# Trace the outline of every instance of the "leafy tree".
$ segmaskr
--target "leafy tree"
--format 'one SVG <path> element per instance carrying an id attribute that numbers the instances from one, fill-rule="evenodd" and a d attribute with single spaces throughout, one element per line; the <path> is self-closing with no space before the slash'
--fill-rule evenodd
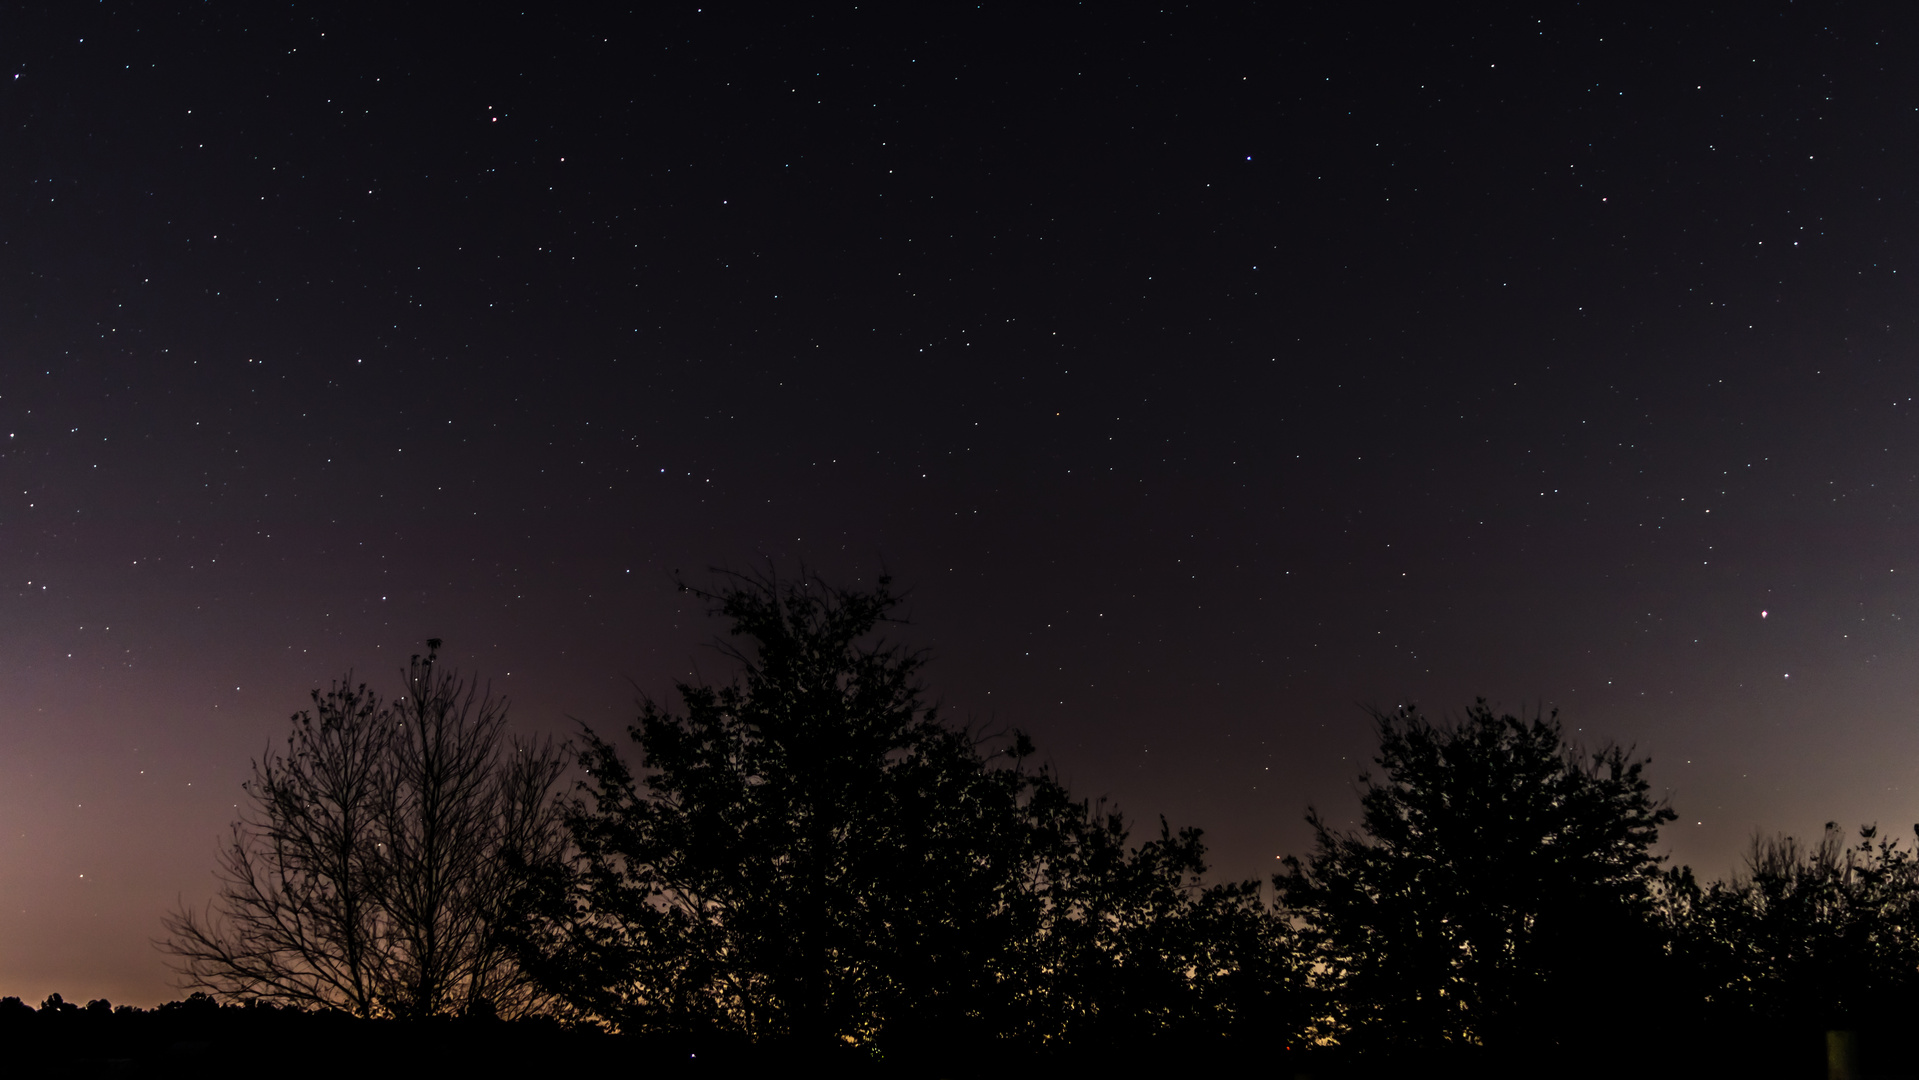
<path id="1" fill-rule="evenodd" d="M 1239 956 L 1268 942 L 1251 931 L 1209 952 L 1181 930 L 1267 917 L 1254 897 L 1199 888 L 1202 848 L 1194 830 L 1131 848 L 1120 816 L 1074 801 L 1045 769 L 1028 770 L 1032 745 L 1017 734 L 994 749 L 939 720 L 918 683 L 925 657 L 877 634 L 900 602 L 884 578 L 870 591 L 835 589 L 817 581 L 734 576 L 718 594 L 703 594 L 732 625 L 723 649 L 740 671 L 726 686 L 679 684 L 680 712 L 646 699 L 629 732 L 641 755 L 637 771 L 607 742 L 589 734 L 582 759 L 588 776 L 568 818 L 580 858 L 572 873 L 546 879 L 520 938 L 531 965 L 572 1004 L 625 1030 L 721 1031 L 819 1048 L 856 1045 L 909 1054 L 914 1046 L 1004 1040 L 1044 1046 L 1132 1017 L 1146 1029 L 1259 995 L 1227 987 Z"/>
<path id="2" fill-rule="evenodd" d="M 362 1017 L 525 1012 L 541 999 L 495 931 L 511 899 L 522 891 L 527 869 L 557 860 L 565 841 L 551 793 L 566 760 L 551 744 L 523 744 L 505 736 L 506 703 L 438 665 L 436 639 L 425 657 L 413 656 L 402 696 L 390 704 L 350 677 L 313 694 L 314 709 L 295 714 L 285 753 L 263 755 L 244 789 L 250 801 L 219 858 L 217 896 L 204 912 L 178 908 L 165 919 L 171 937 L 163 943 L 185 985 L 223 997 L 343 1011 Z"/>
<path id="3" fill-rule="evenodd" d="M 1116 812 L 1071 799 L 1062 787 L 1040 787 L 1029 805 L 1041 844 L 1029 891 L 1045 912 L 1039 932 L 1019 943 L 1026 1041 L 1069 1048 L 1081 1059 L 1090 1052 L 1130 1055 L 1155 1048 L 1204 1042 L 1218 1055 L 1222 1040 L 1240 1039 L 1269 1051 L 1274 1040 L 1292 1037 L 1302 1030 L 1300 983 L 1303 971 L 1293 931 L 1262 904 L 1258 881 L 1204 885 L 1205 850 L 1200 829 L 1171 830 L 1162 818 L 1158 837 L 1133 847 L 1124 819 Z"/>
<path id="4" fill-rule="evenodd" d="M 1526 719 L 1493 714 L 1482 699 L 1453 724 L 1435 725 L 1411 709 L 1375 713 L 1382 779 L 1362 775 L 1362 818 L 1357 832 L 1337 831 L 1318 811 L 1308 811 L 1316 848 L 1304 861 L 1290 857 L 1276 883 L 1285 910 L 1301 924 L 1326 997 L 1321 1020 L 1324 1032 L 1356 1046 L 1434 1048 L 1448 1046 L 1534 1047 L 1559 1043 L 1568 1012 L 1602 1020 L 1636 1005 L 1642 997 L 1630 984 L 1654 970 L 1662 953 L 1652 914 L 1661 858 L 1650 851 L 1672 810 L 1649 796 L 1642 760 L 1615 746 L 1589 754 L 1567 743 L 1556 715 Z"/>
<path id="5" fill-rule="evenodd" d="M 872 635 L 898 602 L 883 582 L 872 592 L 835 590 L 817 583 L 739 578 L 712 600 L 747 646 L 723 646 L 742 676 L 724 687 L 678 685 L 682 714 L 646 699 L 630 734 L 641 750 L 643 772 L 636 777 L 611 744 L 589 734 L 583 757 L 588 797 L 568 817 L 581 856 L 580 877 L 547 899 L 546 917 L 527 931 L 554 985 L 578 1005 L 629 1030 L 717 1029 L 820 1046 L 874 1041 L 883 1020 L 917 1008 L 950 1013 L 987 978 L 997 923 L 1022 916 L 1014 892 L 1026 853 L 1016 795 L 1031 779 L 1018 770 L 987 768 L 968 737 L 941 724 L 918 696 L 922 656 Z"/>
<path id="6" fill-rule="evenodd" d="M 1919 994 L 1919 860 L 1912 849 L 1879 835 L 1875 826 L 1861 827 L 1857 841 L 1849 846 L 1836 825 L 1829 823 L 1819 842 L 1807 846 L 1788 836 L 1753 840 L 1743 873 L 1730 881 L 1677 889 L 1668 908 L 1678 949 L 1699 978 L 1713 1018 L 1722 1022 L 1750 1019 L 1771 1023 L 1835 1028 L 1908 1015 Z"/>

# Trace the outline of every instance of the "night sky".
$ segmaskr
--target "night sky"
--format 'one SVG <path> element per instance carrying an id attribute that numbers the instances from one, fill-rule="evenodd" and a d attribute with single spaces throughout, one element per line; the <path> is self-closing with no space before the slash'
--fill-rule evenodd
<path id="1" fill-rule="evenodd" d="M 620 731 L 638 695 L 727 670 L 705 643 L 722 627 L 674 585 L 719 567 L 809 569 L 851 586 L 888 571 L 912 596 L 907 640 L 934 650 L 930 688 L 956 722 L 1028 731 L 1077 792 L 1208 831 L 1220 877 L 1264 875 L 1308 843 L 1307 804 L 1345 821 L 1373 739 L 1365 706 L 1557 708 L 1582 740 L 1635 743 L 1680 814 L 1661 844 L 1709 878 L 1729 874 L 1752 832 L 1919 821 L 1919 289 L 1919 25 L 1895 4 L 1435 6 L 1416 21 L 1383 4 L 716 6 L 430 9 L 111 2 L 0 8 L 0 994 L 152 1004 L 178 995 L 153 945 L 166 907 L 209 899 L 214 856 L 250 767 L 315 688 L 351 669 L 388 692 L 426 637 L 509 696 L 521 732 Z"/>

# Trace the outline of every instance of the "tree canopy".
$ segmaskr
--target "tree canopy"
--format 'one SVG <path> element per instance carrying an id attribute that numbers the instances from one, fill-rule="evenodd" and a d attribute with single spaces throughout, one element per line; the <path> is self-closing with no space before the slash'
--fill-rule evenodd
<path id="1" fill-rule="evenodd" d="M 383 1018 L 558 1016 L 641 1038 L 687 1039 L 754 1057 L 842 1052 L 965 1073 L 1015 1055 L 1109 1064 L 1177 1061 L 1201 1047 L 1213 1062 L 1269 1063 L 1288 1046 L 1345 1067 L 1460 1066 L 1517 1074 L 1603 1072 L 1618 1064 L 1585 1055 L 1594 1032 L 1625 1032 L 1672 1055 L 1710 1044 L 1720 1065 L 1810 1067 L 1827 1029 L 1894 1030 L 1919 1000 L 1919 851 L 1864 828 L 1850 845 L 1833 825 L 1817 844 L 1755 839 L 1744 873 L 1703 886 L 1656 852 L 1661 828 L 1675 818 L 1630 747 L 1579 747 L 1554 714 L 1499 714 L 1482 702 L 1437 723 L 1410 707 L 1371 714 L 1379 747 L 1351 829 L 1309 808 L 1313 845 L 1271 881 L 1209 882 L 1203 834 L 1165 822 L 1141 831 L 1107 803 L 1074 795 L 1017 730 L 991 734 L 951 723 L 926 700 L 927 655 L 900 642 L 900 599 L 887 580 L 848 590 L 811 578 L 731 575 L 701 597 L 726 624 L 724 681 L 676 683 L 671 704 L 643 697 L 622 741 L 585 731 L 571 797 L 557 790 L 568 763 L 555 748 L 507 739 L 504 703 L 437 663 L 437 641 L 410 665 L 392 702 L 347 678 L 295 716 L 285 751 L 261 757 L 220 863 L 214 904 L 171 913 L 167 943 L 184 983 L 228 1001 Z M 1892 1043 L 1839 1041 L 1857 1061 L 1889 1062 Z M 43 1010 L 47 1031 L 72 1009 L 56 995 Z"/>
<path id="2" fill-rule="evenodd" d="M 1668 908 L 1675 949 L 1695 983 L 1691 988 L 1713 1020 L 1746 1017 L 1777 1024 L 1811 1020 L 1837 1028 L 1907 1017 L 1919 998 L 1919 858 L 1912 849 L 1866 825 L 1849 845 L 1836 823 L 1828 823 L 1819 840 L 1807 845 L 1790 836 L 1753 839 L 1741 874 L 1700 888 L 1687 877 L 1673 888 Z"/>
<path id="3" fill-rule="evenodd" d="M 1411 708 L 1375 713 L 1381 777 L 1362 776 L 1361 819 L 1357 831 L 1338 831 L 1317 811 L 1308 811 L 1316 848 L 1303 860 L 1290 857 L 1276 883 L 1285 909 L 1301 921 L 1328 996 L 1324 1029 L 1356 1043 L 1388 1046 L 1512 1045 L 1536 1042 L 1561 1028 L 1551 1017 L 1576 1004 L 1606 1010 L 1617 981 L 1605 973 L 1653 963 L 1659 948 L 1652 927 L 1660 858 L 1652 852 L 1659 828 L 1674 812 L 1650 796 L 1642 761 L 1618 746 L 1587 753 L 1567 743 L 1557 717 L 1497 715 L 1481 700 L 1454 723 L 1434 724 Z M 1591 962 L 1594 941 L 1607 941 L 1608 966 Z"/>
<path id="4" fill-rule="evenodd" d="M 524 938 L 540 969 L 577 1007 L 629 1030 L 702 1028 L 811 1046 L 906 1047 L 970 1035 L 1042 1046 L 1095 1030 L 1147 1032 L 1200 1022 L 1224 1030 L 1246 1000 L 1232 976 L 1274 954 L 1254 885 L 1207 889 L 1198 830 L 1170 831 L 1135 846 L 1120 815 L 1069 796 L 1016 732 L 995 740 L 942 722 L 918 682 L 926 657 L 885 636 L 900 601 L 885 578 L 870 590 L 837 589 L 815 580 L 736 576 L 707 598 L 731 628 L 722 648 L 738 675 L 721 686 L 678 684 L 678 711 L 647 698 L 628 732 L 640 755 L 636 769 L 608 742 L 589 732 L 582 761 L 588 775 L 567 817 L 581 856 L 574 876 L 551 882 Z"/>

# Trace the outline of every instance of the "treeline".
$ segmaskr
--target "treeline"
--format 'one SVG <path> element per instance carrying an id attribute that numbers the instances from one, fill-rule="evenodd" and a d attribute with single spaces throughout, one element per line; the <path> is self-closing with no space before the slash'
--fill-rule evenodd
<path id="1" fill-rule="evenodd" d="M 1482 703 L 1441 724 L 1408 709 L 1376 715 L 1380 749 L 1351 832 L 1310 811 L 1315 845 L 1270 881 L 1208 883 L 1201 832 L 1160 825 L 1140 836 L 1114 809 L 1072 795 L 1019 733 L 987 738 L 944 722 L 924 700 L 922 656 L 885 636 L 899 601 L 887 585 L 844 591 L 817 582 L 734 577 L 706 598 L 729 623 L 730 682 L 679 685 L 673 705 L 645 700 L 624 741 L 587 730 L 574 750 L 507 739 L 504 703 L 439 665 L 434 641 L 393 702 L 345 679 L 296 717 L 286 750 L 257 763 L 208 910 L 173 912 L 166 944 L 186 987 L 267 1015 L 325 1013 L 371 1022 L 461 1023 L 621 1034 L 678 1061 L 776 1052 L 963 1076 L 1049 1058 L 1116 1067 L 1205 1062 L 1327 1074 L 1465 1069 L 1569 1074 L 1638 1071 L 1647 1063 L 1816 1076 L 1832 1061 L 1887 1071 L 1872 1042 L 1919 1006 L 1919 870 L 1911 848 L 1873 833 L 1756 843 L 1744 875 L 1704 885 L 1655 854 L 1660 827 L 1674 818 L 1629 750 L 1572 746 L 1554 716 L 1498 716 Z"/>

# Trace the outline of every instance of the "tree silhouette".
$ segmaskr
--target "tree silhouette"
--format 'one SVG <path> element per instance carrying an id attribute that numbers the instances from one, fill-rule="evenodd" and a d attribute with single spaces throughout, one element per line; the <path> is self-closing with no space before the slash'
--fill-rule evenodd
<path id="1" fill-rule="evenodd" d="M 573 888 L 548 900 L 548 918 L 532 929 L 549 980 L 578 1005 L 629 1030 L 716 1028 L 819 1047 L 873 1040 L 887 1017 L 967 998 L 989 968 L 993 922 L 1020 915 L 1011 895 L 1024 854 L 1016 794 L 1030 780 L 1017 770 L 986 768 L 965 734 L 942 725 L 918 697 L 922 656 L 873 635 L 898 603 L 884 580 L 873 592 L 836 590 L 817 582 L 738 577 L 712 600 L 744 643 L 724 646 L 742 676 L 724 687 L 678 685 L 683 714 L 646 699 L 630 733 L 641 751 L 643 772 L 636 778 L 611 744 L 589 734 L 583 756 L 589 800 L 575 805 L 569 820 L 583 860 Z"/>
<path id="2" fill-rule="evenodd" d="M 724 646 L 742 676 L 721 688 L 679 684 L 683 715 L 646 699 L 630 732 L 642 753 L 638 779 L 611 744 L 590 734 L 582 756 L 589 798 L 569 814 L 581 855 L 581 878 L 548 905 L 549 919 L 531 929 L 548 976 L 569 999 L 629 1030 L 716 1028 L 817 1046 L 869 1041 L 901 987 L 886 974 L 907 940 L 917 940 L 915 988 L 970 980 L 964 943 L 951 933 L 976 919 L 901 919 L 900 903 L 930 872 L 916 861 L 953 861 L 952 891 L 939 898 L 947 906 L 990 905 L 1007 874 L 996 875 L 992 814 L 1008 802 L 996 789 L 1017 782 L 1014 772 L 980 768 L 970 744 L 923 707 L 915 680 L 922 656 L 886 642 L 864 643 L 897 603 L 884 582 L 872 594 L 740 576 L 713 600 L 746 646 Z M 961 819 L 935 811 L 935 805 L 976 812 Z"/>
<path id="3" fill-rule="evenodd" d="M 1748 1018 L 1770 1023 L 1826 1028 L 1908 1017 L 1919 993 L 1919 860 L 1912 849 L 1878 835 L 1876 827 L 1862 827 L 1857 842 L 1848 846 L 1837 826 L 1829 823 L 1819 842 L 1807 846 L 1788 836 L 1752 840 L 1744 872 L 1730 881 L 1677 890 L 1669 909 L 1679 950 L 1696 976 L 1714 1017 L 1724 1022 Z"/>
<path id="4" fill-rule="evenodd" d="M 185 985 L 224 997 L 339 1010 L 363 1017 L 526 1012 L 542 999 L 495 931 L 532 867 L 558 860 L 565 839 L 551 793 L 566 760 L 551 744 L 524 744 L 506 737 L 506 703 L 438 665 L 436 639 L 425 657 L 412 657 L 402 697 L 390 704 L 349 677 L 313 695 L 314 709 L 295 714 L 286 752 L 262 756 L 244 789 L 250 801 L 219 858 L 217 896 L 203 913 L 181 907 L 166 917 L 170 937 L 163 943 Z"/>
<path id="5" fill-rule="evenodd" d="M 1203 849 L 1194 830 L 1130 848 L 1121 817 L 1073 800 L 1045 769 L 1027 769 L 1033 747 L 1020 735 L 987 745 L 939 720 L 917 681 L 926 658 L 878 634 L 900 602 L 884 578 L 870 591 L 836 589 L 816 580 L 733 575 L 709 600 L 732 625 L 724 650 L 740 674 L 725 686 L 678 684 L 679 713 L 645 699 L 630 733 L 641 755 L 635 771 L 608 742 L 589 734 L 582 759 L 588 776 L 568 817 L 580 857 L 573 873 L 547 878 L 520 936 L 531 966 L 574 1006 L 628 1031 L 716 1030 L 807 1047 L 870 1046 L 909 1056 L 933 1046 L 1056 1045 L 1083 1030 L 1163 1030 L 1186 1015 L 1255 1013 L 1265 999 L 1232 980 L 1265 962 L 1240 963 L 1275 940 L 1254 929 L 1217 946 L 1194 936 L 1204 927 L 1271 921 L 1251 893 L 1200 889 Z"/>
<path id="6" fill-rule="evenodd" d="M 1359 1046 L 1538 1048 L 1572 1036 L 1562 1017 L 1615 1018 L 1641 1000 L 1626 984 L 1655 970 L 1662 952 L 1652 917 L 1660 858 L 1650 853 L 1660 826 L 1675 815 L 1648 795 L 1642 760 L 1615 746 L 1589 754 L 1567 744 L 1556 715 L 1525 720 L 1491 712 L 1482 699 L 1453 724 L 1436 726 L 1411 709 L 1375 713 L 1382 779 L 1362 775 L 1362 818 L 1357 832 L 1336 831 L 1318 811 L 1308 811 L 1316 846 L 1308 859 L 1289 858 L 1276 882 L 1285 910 L 1301 922 L 1327 998 L 1321 1010 L 1322 1031 Z"/>
<path id="7" fill-rule="evenodd" d="M 1028 1042 L 1055 1045 L 1081 1056 L 1133 1055 L 1151 1049 L 1208 1044 L 1219 1054 L 1221 1040 L 1248 1039 L 1267 1051 L 1302 1031 L 1301 960 L 1293 931 L 1262 904 L 1257 880 L 1205 886 L 1205 850 L 1200 829 L 1173 830 L 1162 819 L 1158 837 L 1134 846 L 1119 813 L 1073 799 L 1056 783 L 1039 787 L 1028 805 L 1039 841 L 1028 893 L 1044 912 L 1036 933 L 1019 943 L 1020 1031 Z"/>

